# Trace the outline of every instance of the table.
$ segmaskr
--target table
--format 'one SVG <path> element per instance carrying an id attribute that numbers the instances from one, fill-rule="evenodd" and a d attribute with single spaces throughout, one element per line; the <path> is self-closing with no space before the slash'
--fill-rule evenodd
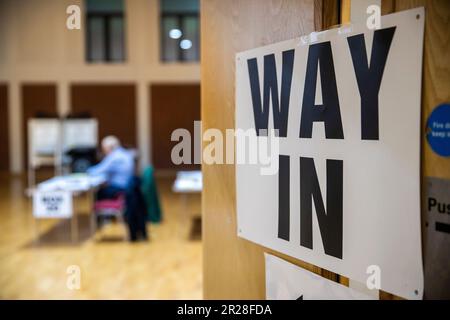
<path id="1" fill-rule="evenodd" d="M 188 210 L 188 198 L 189 194 L 197 193 L 201 193 L 203 188 L 202 177 L 202 173 L 199 169 L 194 171 L 181 171 L 177 172 L 176 178 L 172 187 L 172 191 L 176 193 L 180 193 L 182 201 L 182 206 L 184 214 L 183 217 L 185 217 Z"/>
<path id="2" fill-rule="evenodd" d="M 194 171 L 181 171 L 177 172 L 176 178 L 172 188 L 173 191 L 177 193 L 198 193 L 202 191 L 202 174 L 200 170 L 196 170 Z"/>
<path id="3" fill-rule="evenodd" d="M 91 204 L 91 208 L 93 208 L 94 202 L 94 195 L 100 186 L 105 183 L 106 179 L 102 176 L 92 176 L 85 174 L 70 174 L 72 175 L 61 176 L 57 176 L 38 184 L 34 192 L 48 192 L 48 193 L 60 191 L 70 192 L 71 196 L 78 196 L 82 194 L 88 194 Z M 72 211 L 71 220 L 71 233 L 72 241 L 74 242 L 78 241 L 78 226 L 76 213 Z M 95 214 L 91 214 L 91 232 L 95 232 L 96 219 Z M 39 231 L 38 224 L 39 218 L 35 218 L 35 224 L 36 240 L 39 241 Z"/>

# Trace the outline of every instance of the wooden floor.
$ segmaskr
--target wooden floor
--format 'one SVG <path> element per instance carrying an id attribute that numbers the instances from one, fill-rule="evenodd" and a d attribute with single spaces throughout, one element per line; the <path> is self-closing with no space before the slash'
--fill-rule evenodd
<path id="1" fill-rule="evenodd" d="M 35 242 L 35 227 L 31 211 L 31 201 L 24 196 L 24 186 L 23 179 L 0 174 L 0 299 L 202 299 L 202 252 L 198 219 L 192 218 L 200 214 L 200 196 L 191 195 L 186 199 L 171 192 L 172 178 L 158 178 L 158 184 L 165 216 L 162 224 L 149 226 L 150 238 L 149 242 L 130 243 L 122 240 L 126 230 L 122 224 L 109 224 L 97 235 L 90 234 L 87 199 L 82 198 L 76 201 L 75 207 L 79 217 L 79 230 L 80 238 L 77 243 L 71 243 L 69 221 L 41 221 L 39 225 L 40 242 Z M 71 291 L 66 284 L 68 279 L 67 268 L 72 265 L 79 266 L 81 273 L 81 289 Z"/>

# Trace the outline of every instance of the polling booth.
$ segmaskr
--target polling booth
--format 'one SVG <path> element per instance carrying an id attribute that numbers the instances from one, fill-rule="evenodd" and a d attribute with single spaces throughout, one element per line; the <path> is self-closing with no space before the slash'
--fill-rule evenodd
<path id="1" fill-rule="evenodd" d="M 28 185 L 30 189 L 36 184 L 36 180 L 35 176 L 36 170 L 44 166 L 53 166 L 55 175 L 59 175 L 70 172 L 83 172 L 90 166 L 96 162 L 96 149 L 98 145 L 98 123 L 96 119 L 83 119 L 33 118 L 28 121 Z"/>
<path id="2" fill-rule="evenodd" d="M 98 129 L 98 121 L 94 118 L 67 118 L 63 119 L 33 119 L 29 121 L 30 161 L 29 166 L 29 184 L 28 193 L 33 199 L 33 216 L 35 220 L 35 240 L 39 242 L 39 222 L 43 219 L 61 219 L 70 220 L 70 233 L 72 242 L 76 242 L 80 239 L 77 213 L 74 209 L 74 199 L 85 195 L 88 201 L 90 234 L 99 239 L 104 238 L 102 225 L 107 221 L 114 220 L 129 228 L 130 240 L 135 240 L 137 234 L 134 222 L 137 214 L 142 213 L 141 208 L 137 209 L 139 199 L 134 195 L 141 193 L 139 185 L 132 187 L 130 183 L 125 190 L 118 192 L 116 197 L 101 199 L 95 195 L 100 188 L 106 184 L 108 178 L 106 174 L 95 175 L 86 173 L 87 169 L 97 163 Z M 153 222 L 159 222 L 161 218 L 157 189 L 154 183 L 153 168 L 150 174 L 146 175 L 151 185 L 143 183 L 142 189 L 145 189 L 145 203 L 151 202 L 150 210 L 154 215 L 149 214 Z M 201 179 L 201 175 L 198 171 L 194 179 L 187 175 L 181 175 L 177 181 L 175 191 L 186 196 L 190 193 L 197 193 L 202 190 L 197 181 Z M 54 166 L 54 176 L 44 181 L 35 181 L 35 171 L 44 166 Z M 129 149 L 130 156 L 136 161 L 137 157 L 137 150 Z M 133 213 L 133 219 L 128 219 L 125 224 L 125 214 L 129 217 Z M 145 229 L 145 217 L 143 222 L 139 220 L 141 231 L 143 224 Z M 123 240 L 127 239 L 127 232 L 124 232 Z"/>
<path id="3" fill-rule="evenodd" d="M 61 174 L 62 170 L 62 142 L 61 125 L 60 120 L 55 118 L 56 119 L 30 119 L 28 122 L 28 188 L 34 187 L 36 178 L 35 176 L 36 170 L 44 166 L 53 166 L 55 175 Z"/>
<path id="4" fill-rule="evenodd" d="M 44 219 L 70 219 L 70 230 L 72 242 L 78 241 L 78 227 L 77 218 L 73 206 L 73 197 L 87 193 L 91 202 L 90 207 L 94 207 L 94 193 L 104 181 L 104 177 L 92 177 L 82 174 L 90 166 L 96 162 L 96 151 L 98 143 L 98 124 L 96 119 L 61 119 L 55 118 L 47 119 L 33 118 L 28 121 L 28 148 L 29 152 L 28 175 L 28 192 L 33 198 L 33 212 L 36 240 L 39 241 L 39 220 Z M 45 166 L 54 167 L 54 177 L 44 181 L 36 181 L 36 170 Z M 91 215 L 91 233 L 95 230 L 96 223 L 94 215 Z"/>
<path id="5" fill-rule="evenodd" d="M 97 119 L 92 119 L 88 118 L 86 119 L 65 119 L 62 123 L 62 135 L 63 139 L 62 144 L 62 149 L 64 164 L 69 168 L 70 172 L 77 173 L 85 172 L 87 168 L 95 164 L 97 160 L 97 148 L 99 139 L 98 138 L 98 123 Z"/>
<path id="6" fill-rule="evenodd" d="M 445 107 L 450 99 L 448 72 L 450 68 L 447 49 L 440 41 L 440 36 L 448 26 L 450 7 L 447 1 L 285 1 L 274 7 L 271 1 L 249 1 L 242 2 L 204 1 L 202 7 L 202 40 L 212 44 L 219 36 L 223 45 L 202 47 L 202 109 L 203 131 L 214 128 L 224 131 L 229 128 L 245 134 L 242 140 L 236 132 L 236 163 L 227 165 L 203 165 L 203 208 L 205 252 L 204 273 L 204 294 L 207 299 L 417 299 L 449 298 L 450 274 L 448 263 L 450 249 L 449 216 L 446 212 L 449 194 L 450 164 L 445 142 L 450 128 L 450 118 Z M 258 162 L 258 149 L 267 152 L 272 163 Z M 254 162 L 247 155 L 255 150 Z M 447 61 L 439 66 L 433 61 Z"/>

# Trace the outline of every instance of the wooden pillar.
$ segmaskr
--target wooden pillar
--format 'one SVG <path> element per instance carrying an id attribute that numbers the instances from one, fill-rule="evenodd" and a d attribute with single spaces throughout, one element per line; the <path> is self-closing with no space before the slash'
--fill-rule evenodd
<path id="1" fill-rule="evenodd" d="M 301 0 L 256 0 L 236 1 L 208 0 L 201 2 L 201 15 L 202 59 L 201 78 L 202 82 L 201 93 L 203 130 L 210 128 L 219 128 L 225 136 L 225 129 L 234 128 L 235 106 L 235 54 L 241 51 L 290 39 L 304 35 L 316 30 L 326 29 L 329 24 L 335 24 L 338 20 L 338 5 L 329 6 L 325 4 L 335 1 Z M 204 298 L 209 299 L 265 299 L 265 281 L 264 252 L 269 252 L 316 273 L 321 274 L 322 270 L 317 267 L 272 251 L 237 237 L 235 189 L 235 165 L 203 165 L 204 189 L 202 197 L 204 252 Z"/>

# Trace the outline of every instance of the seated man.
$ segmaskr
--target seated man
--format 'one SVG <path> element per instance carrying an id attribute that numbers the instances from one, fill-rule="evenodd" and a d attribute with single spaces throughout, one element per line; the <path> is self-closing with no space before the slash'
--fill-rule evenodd
<path id="1" fill-rule="evenodd" d="M 103 153 L 106 155 L 100 163 L 88 169 L 87 173 L 91 175 L 103 175 L 106 179 L 106 184 L 97 192 L 97 200 L 108 199 L 115 199 L 119 193 L 125 191 L 130 180 L 134 173 L 134 161 L 132 153 L 121 147 L 120 142 L 115 136 L 108 136 L 103 139 L 101 144 Z"/>

